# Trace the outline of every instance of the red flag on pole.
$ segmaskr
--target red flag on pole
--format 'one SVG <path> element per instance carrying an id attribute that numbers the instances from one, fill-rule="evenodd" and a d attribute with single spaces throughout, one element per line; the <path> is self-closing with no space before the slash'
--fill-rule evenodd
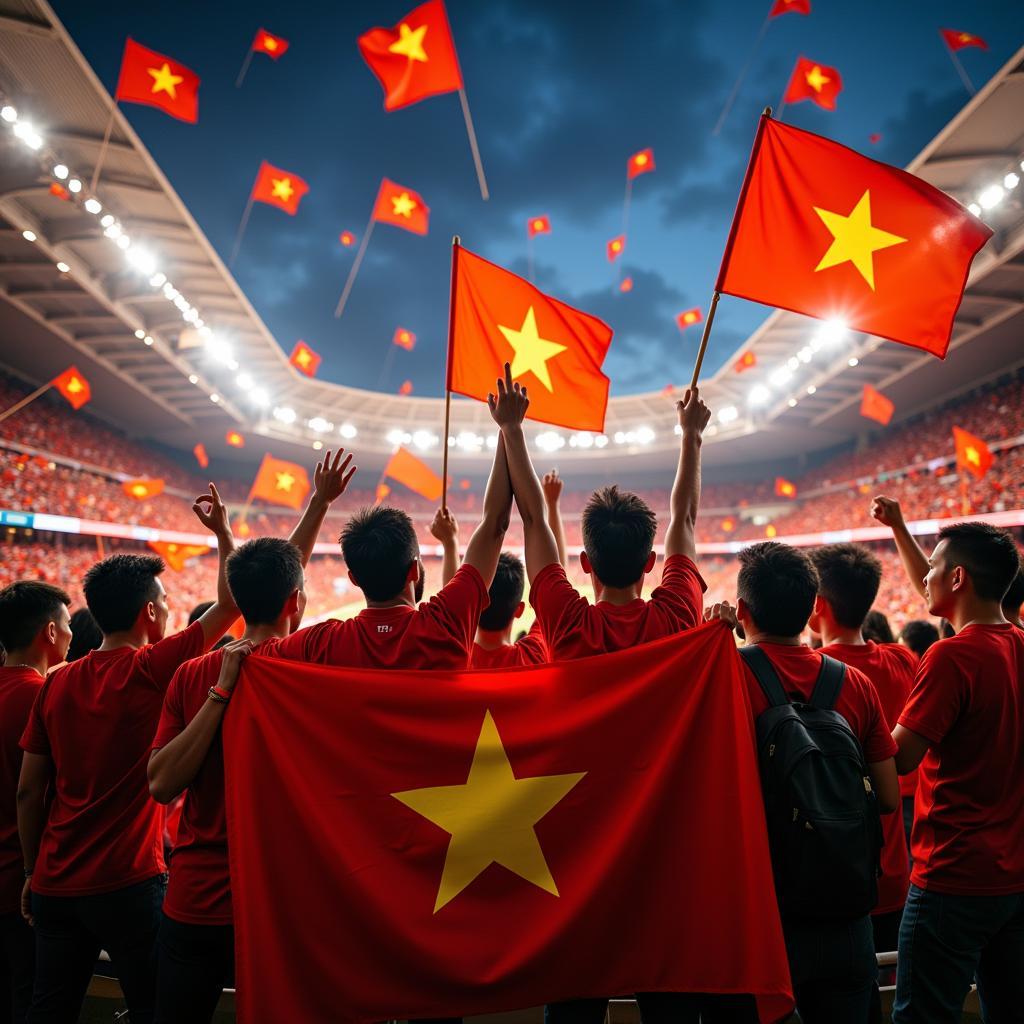
<path id="1" fill-rule="evenodd" d="M 407 329 L 399 327 L 395 330 L 392 343 L 409 351 L 414 349 L 416 341 L 416 334 Z"/>
<path id="2" fill-rule="evenodd" d="M 291 215 L 295 215 L 302 199 L 309 190 L 309 186 L 304 179 L 293 173 L 282 170 L 270 164 L 266 161 L 262 161 L 252 192 L 252 200 L 275 206 Z"/>
<path id="3" fill-rule="evenodd" d="M 204 444 L 200 442 L 195 445 L 193 449 L 193 453 L 200 467 L 204 469 L 208 467 L 209 463 L 209 459 Z"/>
<path id="4" fill-rule="evenodd" d="M 163 558 L 167 565 L 175 571 L 179 572 L 184 570 L 188 561 L 193 558 L 208 554 L 212 549 L 206 545 L 198 545 L 180 544 L 173 542 L 147 541 L 148 545 L 152 550 Z"/>
<path id="5" fill-rule="evenodd" d="M 838 71 L 834 68 L 819 64 L 799 56 L 785 93 L 783 102 L 787 104 L 809 99 L 824 109 L 835 110 L 837 96 L 842 89 L 842 80 Z"/>
<path id="6" fill-rule="evenodd" d="M 548 216 L 542 216 L 533 218 L 528 221 L 528 236 L 532 238 L 539 234 L 549 234 L 551 231 L 550 221 Z"/>
<path id="7" fill-rule="evenodd" d="M 811 12 L 811 0 L 776 0 L 769 14 L 769 18 L 774 18 L 789 13 L 795 13 L 808 16 Z"/>
<path id="8" fill-rule="evenodd" d="M 276 61 L 280 57 L 286 52 L 289 47 L 288 41 L 261 28 L 257 32 L 251 48 L 253 52 L 264 53 Z"/>
<path id="9" fill-rule="evenodd" d="M 987 473 L 994 460 L 994 455 L 985 441 L 973 434 L 954 425 L 953 432 L 955 446 L 957 467 L 971 473 L 975 478 L 980 479 Z"/>
<path id="10" fill-rule="evenodd" d="M 315 376 L 321 361 L 321 356 L 302 340 L 298 340 L 295 345 L 289 358 L 289 363 L 300 372 L 311 378 Z"/>
<path id="11" fill-rule="evenodd" d="M 873 420 L 883 425 L 888 425 L 892 418 L 895 407 L 893 402 L 882 393 L 870 385 L 865 385 L 863 391 L 860 412 L 863 417 Z"/>
<path id="12" fill-rule="evenodd" d="M 614 262 L 624 251 L 626 242 L 626 238 L 623 234 L 610 240 L 606 244 L 606 255 L 609 262 Z"/>
<path id="13" fill-rule="evenodd" d="M 126 495 L 135 500 L 140 501 L 157 496 L 163 492 L 165 487 L 165 481 L 161 478 L 134 478 L 123 481 L 122 488 Z"/>
<path id="14" fill-rule="evenodd" d="M 685 329 L 701 322 L 703 317 L 700 307 L 696 307 L 680 313 L 676 316 L 676 321 L 681 331 Z"/>
<path id="15" fill-rule="evenodd" d="M 389 224 L 417 234 L 424 235 L 428 234 L 429 218 L 429 208 L 417 192 L 403 187 L 385 178 L 382 181 L 374 207 L 373 220 Z"/>
<path id="16" fill-rule="evenodd" d="M 257 473 L 250 494 L 251 498 L 260 498 L 268 502 L 297 509 L 301 508 L 310 488 L 308 476 L 305 469 L 300 465 L 265 454 Z"/>
<path id="17" fill-rule="evenodd" d="M 649 148 L 640 151 L 634 154 L 628 159 L 627 166 L 627 178 L 631 180 L 642 174 L 653 172 L 656 168 L 654 158 L 653 149 Z"/>
<path id="18" fill-rule="evenodd" d="M 969 47 L 976 47 L 985 50 L 989 49 L 986 41 L 980 37 L 967 32 L 945 29 L 941 29 L 940 33 L 948 48 L 954 52 Z"/>
<path id="19" fill-rule="evenodd" d="M 75 366 L 72 366 L 52 380 L 52 384 L 76 411 L 91 399 L 91 390 L 88 382 Z"/>
<path id="20" fill-rule="evenodd" d="M 391 457 L 385 468 L 383 475 L 395 481 L 403 484 L 411 490 L 430 501 L 440 500 L 443 489 L 443 480 L 428 465 L 401 446 Z"/>
<path id="21" fill-rule="evenodd" d="M 115 91 L 115 100 L 153 106 L 178 119 L 190 123 L 198 122 L 198 89 L 201 81 L 193 71 L 169 57 L 145 47 L 127 38 L 118 81 Z"/>

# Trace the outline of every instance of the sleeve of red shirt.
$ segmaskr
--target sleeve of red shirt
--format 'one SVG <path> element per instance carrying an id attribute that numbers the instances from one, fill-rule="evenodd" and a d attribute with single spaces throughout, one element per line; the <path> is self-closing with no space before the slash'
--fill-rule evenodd
<path id="1" fill-rule="evenodd" d="M 848 665 L 846 678 L 844 685 L 856 686 L 858 693 L 857 699 L 862 708 L 863 718 L 859 732 L 863 744 L 865 759 L 869 764 L 884 761 L 896 755 L 898 748 L 891 736 L 876 689 L 867 676 Z"/>
<path id="2" fill-rule="evenodd" d="M 47 680 L 38 692 L 29 714 L 28 720 L 19 742 L 21 749 L 26 752 L 47 757 L 51 757 L 51 749 L 48 735 L 42 715 L 42 704 L 45 696 L 48 692 L 49 686 Z"/>
<path id="3" fill-rule="evenodd" d="M 198 620 L 184 630 L 167 637 L 151 645 L 141 648 L 137 655 L 137 665 L 154 683 L 158 689 L 165 691 L 178 668 L 185 662 L 203 654 L 206 648 L 205 638 L 201 624 Z"/>
<path id="4" fill-rule="evenodd" d="M 462 643 L 467 652 L 471 651 L 480 615 L 489 605 L 488 591 L 478 570 L 471 565 L 463 564 L 448 583 L 428 601 L 419 606 L 418 614 L 431 623 L 439 630 L 456 638 Z"/>
<path id="5" fill-rule="evenodd" d="M 328 639 L 339 624 L 338 620 L 328 620 L 297 630 L 287 637 L 268 642 L 261 647 L 259 652 L 261 656 L 323 663 Z"/>
<path id="6" fill-rule="evenodd" d="M 165 746 L 184 731 L 185 726 L 182 690 L 190 674 L 189 666 L 185 664 L 174 675 L 166 693 L 156 734 L 151 746 L 155 750 Z"/>
<path id="7" fill-rule="evenodd" d="M 681 629 L 689 629 L 701 624 L 703 617 L 703 596 L 707 587 L 696 565 L 687 555 L 674 555 L 666 560 L 663 567 L 661 583 L 651 594 L 651 602 L 671 612 L 678 621 Z"/>
<path id="8" fill-rule="evenodd" d="M 550 661 L 550 655 L 540 625 L 539 620 L 535 620 L 534 624 L 526 635 L 516 642 L 516 647 L 520 649 L 521 655 L 528 664 L 544 664 Z"/>
<path id="9" fill-rule="evenodd" d="M 558 563 L 552 563 L 538 573 L 530 587 L 530 602 L 536 613 L 536 620 L 551 652 L 556 649 L 560 638 L 578 629 L 589 603 L 569 582 L 564 568 Z"/>
<path id="10" fill-rule="evenodd" d="M 964 676 L 945 643 L 941 641 L 928 649 L 920 661 L 912 690 L 898 720 L 899 724 L 923 737 L 933 744 L 940 743 L 953 726 L 961 713 L 965 688 Z"/>

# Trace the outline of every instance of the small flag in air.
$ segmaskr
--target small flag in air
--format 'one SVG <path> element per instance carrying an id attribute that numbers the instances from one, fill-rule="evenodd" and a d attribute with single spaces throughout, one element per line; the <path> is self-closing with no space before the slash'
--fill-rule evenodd
<path id="1" fill-rule="evenodd" d="M 410 396 L 413 392 L 413 385 L 411 380 L 405 380 L 401 385 L 398 393 L 402 396 Z"/>
<path id="2" fill-rule="evenodd" d="M 339 242 L 345 247 L 350 247 L 356 243 L 356 237 L 352 232 L 345 230 L 339 236 Z"/>
<path id="3" fill-rule="evenodd" d="M 986 41 L 980 37 L 967 32 L 945 29 L 941 29 L 940 33 L 949 49 L 954 52 L 969 47 L 976 47 L 985 50 L 989 49 Z"/>
<path id="4" fill-rule="evenodd" d="M 787 498 L 794 498 L 797 492 L 796 485 L 787 479 L 780 477 L 776 477 L 774 485 L 775 495 Z"/>
<path id="5" fill-rule="evenodd" d="M 748 180 L 735 216 L 716 286 L 718 291 L 822 319 L 840 318 L 851 328 L 927 351 L 944 358 L 973 258 L 992 235 L 992 230 L 943 191 L 906 172 L 866 157 L 832 141 L 769 118 L 762 118 L 748 172 Z"/>
<path id="6" fill-rule="evenodd" d="M 289 358 L 289 363 L 300 372 L 311 378 L 315 376 L 321 361 L 321 356 L 303 341 L 299 340 L 295 345 Z"/>
<path id="7" fill-rule="evenodd" d="M 539 234 L 550 234 L 551 230 L 550 220 L 548 216 L 538 216 L 530 219 L 527 224 L 528 230 L 528 236 L 532 238 Z"/>
<path id="8" fill-rule="evenodd" d="M 132 499 L 140 501 L 157 496 L 163 492 L 165 485 L 164 478 L 134 478 L 123 481 L 122 486 L 125 494 Z"/>
<path id="9" fill-rule="evenodd" d="M 955 446 L 957 467 L 970 473 L 977 479 L 982 479 L 994 461 L 994 455 L 985 441 L 971 433 L 954 425 L 953 432 Z"/>
<path id="10" fill-rule="evenodd" d="M 237 448 L 243 448 L 245 445 L 245 440 L 243 435 L 237 431 L 232 430 L 227 432 L 225 440 L 228 445 Z"/>
<path id="11" fill-rule="evenodd" d="M 205 448 L 204 444 L 200 442 L 195 445 L 193 449 L 193 453 L 200 467 L 206 469 L 209 464 L 209 458 Z"/>
<path id="12" fill-rule="evenodd" d="M 71 405 L 75 410 L 79 409 L 91 399 L 91 390 L 88 382 L 75 366 L 72 366 L 52 380 L 52 384 Z"/>
<path id="13" fill-rule="evenodd" d="M 734 531 L 736 526 L 734 518 L 728 517 L 721 521 L 720 525 L 723 532 L 730 533 Z"/>
<path id="14" fill-rule="evenodd" d="M 264 160 L 260 167 L 252 192 L 252 199 L 274 206 L 291 215 L 295 215 L 302 199 L 309 190 L 309 186 L 304 179 L 293 173 L 282 170 Z"/>
<path id="15" fill-rule="evenodd" d="M 640 151 L 629 157 L 627 164 L 627 177 L 630 181 L 640 175 L 651 172 L 655 170 L 655 164 L 653 150 L 649 148 Z"/>
<path id="16" fill-rule="evenodd" d="M 882 393 L 870 385 L 865 385 L 863 391 L 860 412 L 863 417 L 873 420 L 883 425 L 888 425 L 892 418 L 895 407 L 893 402 Z"/>
<path id="17" fill-rule="evenodd" d="M 633 290 L 634 284 L 632 277 L 624 277 L 619 285 L 620 292 L 627 293 Z"/>
<path id="18" fill-rule="evenodd" d="M 882 134 L 876 132 L 869 135 L 868 139 L 871 144 L 876 144 L 882 140 Z"/>
<path id="19" fill-rule="evenodd" d="M 384 471 L 384 476 L 402 484 L 430 501 L 437 501 L 443 494 L 443 479 L 425 463 L 401 446 L 391 457 Z"/>
<path id="20" fill-rule="evenodd" d="M 612 239 L 606 243 L 606 252 L 607 258 L 610 262 L 614 262 L 623 252 L 625 247 L 626 238 L 623 234 Z"/>
<path id="21" fill-rule="evenodd" d="M 193 71 L 169 57 L 142 46 L 129 38 L 126 43 L 118 81 L 115 92 L 115 100 L 153 106 L 178 119 L 190 123 L 198 122 L 198 89 L 201 81 Z"/>
<path id="22" fill-rule="evenodd" d="M 391 492 L 390 486 L 384 483 L 381 483 L 377 485 L 375 493 L 375 503 L 378 504 L 386 498 Z"/>
<path id="23" fill-rule="evenodd" d="M 701 322 L 703 318 L 701 309 L 696 307 L 680 313 L 676 316 L 676 321 L 681 331 L 685 329 Z"/>
<path id="24" fill-rule="evenodd" d="M 375 27 L 363 35 L 357 41 L 362 56 L 384 89 L 386 110 L 393 111 L 433 96 L 462 89 L 463 81 L 445 9 L 442 0 L 429 0 L 411 12 L 393 28 Z"/>
<path id="25" fill-rule="evenodd" d="M 276 60 L 286 52 L 289 46 L 288 41 L 261 28 L 257 32 L 251 47 L 253 52 L 263 53 Z"/>
<path id="26" fill-rule="evenodd" d="M 414 350 L 416 339 L 416 335 L 412 332 L 404 328 L 399 327 L 395 330 L 392 343 L 409 351 Z"/>
<path id="27" fill-rule="evenodd" d="M 428 233 L 429 217 L 429 209 L 420 195 L 411 189 L 407 189 L 385 178 L 382 180 L 374 208 L 373 220 L 389 224 L 423 236 Z"/>
<path id="28" fill-rule="evenodd" d="M 836 98 L 842 88 L 842 78 L 836 69 L 813 62 L 803 57 L 799 57 L 795 66 L 785 93 L 783 102 L 788 104 L 810 99 L 824 109 L 835 110 Z"/>
<path id="29" fill-rule="evenodd" d="M 265 454 L 254 481 L 250 494 L 250 499 L 259 498 L 270 503 L 290 507 L 297 510 L 302 507 L 310 488 L 308 476 L 305 469 L 300 465 Z"/>
<path id="30" fill-rule="evenodd" d="M 757 365 L 757 359 L 756 354 L 752 351 L 747 351 L 737 359 L 733 367 L 735 373 L 742 373 L 752 368 Z"/>
<path id="31" fill-rule="evenodd" d="M 774 18 L 789 13 L 795 13 L 808 16 L 811 12 L 811 0 L 776 0 L 769 14 L 769 18 Z"/>
<path id="32" fill-rule="evenodd" d="M 208 554 L 212 549 L 206 545 L 197 545 L 181 544 L 173 542 L 147 541 L 148 545 L 152 550 L 163 558 L 166 564 L 174 570 L 179 572 L 184 570 L 188 561 L 193 558 Z"/>
<path id="33" fill-rule="evenodd" d="M 70 201 L 70 194 L 66 188 L 57 182 L 52 182 L 49 189 L 51 195 L 65 201 Z"/>

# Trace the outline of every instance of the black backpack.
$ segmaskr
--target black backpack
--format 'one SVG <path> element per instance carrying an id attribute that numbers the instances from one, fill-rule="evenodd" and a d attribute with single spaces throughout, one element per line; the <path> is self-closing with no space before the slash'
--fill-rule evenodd
<path id="1" fill-rule="evenodd" d="M 756 677 L 770 705 L 757 719 L 756 726 L 761 777 L 776 891 L 783 918 L 834 920 L 855 919 L 869 914 L 877 903 L 877 883 L 883 839 L 879 810 L 861 745 L 844 717 L 834 709 L 847 671 L 844 663 L 823 655 L 821 670 L 809 703 L 791 702 L 770 660 L 758 646 L 740 647 L 740 654 Z"/>

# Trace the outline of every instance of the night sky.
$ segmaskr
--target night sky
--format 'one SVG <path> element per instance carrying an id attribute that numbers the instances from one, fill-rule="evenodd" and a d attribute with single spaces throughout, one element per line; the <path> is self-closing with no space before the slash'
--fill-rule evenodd
<path id="1" fill-rule="evenodd" d="M 199 124 L 186 125 L 150 108 L 125 103 L 123 111 L 225 261 L 261 159 L 303 176 L 311 185 L 296 217 L 257 203 L 233 273 L 286 353 L 300 337 L 323 355 L 321 379 L 394 392 L 407 377 L 419 395 L 441 394 L 451 235 L 459 233 L 465 247 L 525 275 L 527 218 L 549 214 L 553 234 L 536 238 L 536 282 L 544 290 L 606 320 L 616 332 L 605 366 L 615 395 L 655 389 L 688 379 L 700 336 L 696 328 L 681 336 L 673 316 L 688 307 L 707 305 L 758 115 L 765 105 L 777 105 L 798 54 L 840 70 L 845 85 L 834 113 L 803 103 L 786 107 L 785 120 L 897 165 L 906 164 L 969 99 L 937 31 L 944 26 L 985 37 L 990 50 L 967 49 L 958 55 L 977 87 L 993 75 L 1024 40 L 1024 5 L 1017 0 L 905 0 L 901 3 L 812 0 L 813 14 L 773 19 L 721 135 L 711 132 L 770 5 L 768 0 L 602 0 L 449 0 L 448 9 L 491 192 L 490 202 L 481 200 L 457 94 L 435 97 L 391 114 L 383 110 L 383 91 L 356 49 L 356 37 L 375 25 L 395 25 L 414 5 L 413 0 L 328 3 L 154 3 L 57 1 L 53 5 L 102 81 L 113 92 L 126 35 L 191 67 L 201 78 Z M 343 319 L 332 313 L 355 254 L 337 241 L 344 228 L 362 237 L 382 175 L 419 192 L 431 209 L 430 234 L 424 238 L 378 223 Z M 713 371 L 766 316 L 766 308 L 726 297 L 720 305 L 707 365 Z M 621 271 L 606 261 L 605 242 L 621 231 L 627 156 L 652 146 L 658 170 L 635 180 L 627 248 Z M 276 62 L 256 54 L 242 88 L 233 85 L 257 26 L 288 39 L 291 49 Z M 396 350 L 383 374 L 397 325 L 417 333 L 415 351 Z M 636 283 L 628 295 L 617 290 L 620 273 Z"/>

